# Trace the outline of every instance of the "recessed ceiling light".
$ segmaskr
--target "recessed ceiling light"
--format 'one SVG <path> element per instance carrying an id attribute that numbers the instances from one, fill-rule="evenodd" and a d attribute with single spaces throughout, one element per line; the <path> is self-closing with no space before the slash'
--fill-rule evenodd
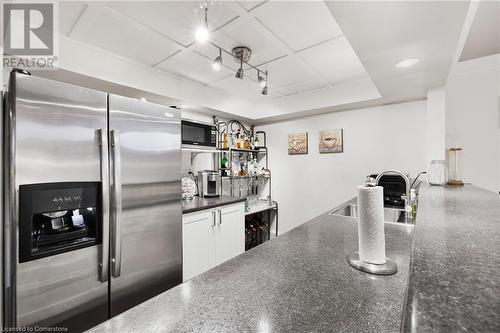
<path id="1" fill-rule="evenodd" d="M 400 68 L 407 68 L 413 66 L 419 62 L 419 59 L 414 57 L 410 58 L 404 59 L 395 64 L 395 67 Z"/>

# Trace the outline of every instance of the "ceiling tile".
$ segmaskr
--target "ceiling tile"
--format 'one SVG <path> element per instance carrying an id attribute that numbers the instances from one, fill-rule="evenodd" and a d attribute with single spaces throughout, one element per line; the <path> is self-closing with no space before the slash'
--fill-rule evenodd
<path id="1" fill-rule="evenodd" d="M 238 1 L 239 4 L 248 11 L 250 11 L 252 10 L 261 4 L 265 2 L 266 1 L 257 1 L 246 0 L 242 1 Z"/>
<path id="2" fill-rule="evenodd" d="M 323 1 L 270 1 L 254 9 L 252 13 L 258 20 L 293 50 L 296 51 L 303 49 L 343 34 L 341 30 L 325 5 Z"/>
<path id="3" fill-rule="evenodd" d="M 234 76 L 228 77 L 213 83 L 209 86 L 222 90 L 231 95 L 236 96 L 251 102 L 257 102 L 266 100 L 280 96 L 277 92 L 270 88 L 269 89 L 269 93 L 265 96 L 260 93 L 262 89 L 256 81 L 252 78 L 244 77 L 243 80 L 235 78 Z"/>
<path id="4" fill-rule="evenodd" d="M 214 71 L 211 66 L 211 61 L 203 56 L 190 51 L 184 51 L 186 52 L 181 52 L 171 57 L 157 66 L 156 67 L 169 72 L 206 84 L 223 78 L 232 75 L 234 72 L 224 67 L 219 71 Z"/>
<path id="5" fill-rule="evenodd" d="M 185 46 L 194 42 L 194 33 L 204 16 L 199 7 L 201 2 L 199 1 L 110 1 L 107 6 L 118 12 L 146 25 L 176 41 Z M 237 17 L 237 14 L 232 11 L 229 6 L 223 2 L 216 2 L 209 4 L 208 15 L 208 22 L 209 30 L 215 30 Z"/>
<path id="6" fill-rule="evenodd" d="M 178 51 L 179 47 L 174 43 L 147 29 L 132 25 L 124 19 L 105 10 L 96 20 L 87 33 L 82 36 L 82 41 L 114 53 L 140 62 L 151 66 L 156 64 L 162 60 Z"/>
<path id="7" fill-rule="evenodd" d="M 288 96 L 306 92 L 319 89 L 326 87 L 325 83 L 320 80 L 311 80 L 309 81 L 304 81 L 296 83 L 281 87 L 276 89 L 278 93 L 284 96 Z"/>
<path id="8" fill-rule="evenodd" d="M 61 1 L 59 4 L 59 27 L 60 33 L 66 36 L 70 33 L 73 28 L 80 17 L 87 7 L 85 3 L 78 1 Z"/>
<path id="9" fill-rule="evenodd" d="M 348 42 L 346 38 L 342 36 L 333 40 L 315 46 L 298 53 L 301 58 L 308 63 L 319 73 L 331 83 L 335 84 L 360 78 L 368 75 L 363 65 Z"/>
<path id="10" fill-rule="evenodd" d="M 298 82 L 310 80 L 314 78 L 319 78 L 316 74 L 307 69 L 301 62 L 294 58 L 287 56 L 271 62 L 262 66 L 262 69 L 268 70 L 269 74 L 269 85 L 274 88 L 292 84 Z"/>

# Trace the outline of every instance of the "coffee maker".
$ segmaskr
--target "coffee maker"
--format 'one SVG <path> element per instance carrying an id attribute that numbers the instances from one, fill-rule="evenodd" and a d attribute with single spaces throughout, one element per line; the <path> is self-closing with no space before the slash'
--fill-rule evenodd
<path id="1" fill-rule="evenodd" d="M 204 170 L 198 172 L 198 185 L 199 195 L 202 197 L 216 197 L 220 196 L 220 177 L 217 171 L 211 170 Z"/>

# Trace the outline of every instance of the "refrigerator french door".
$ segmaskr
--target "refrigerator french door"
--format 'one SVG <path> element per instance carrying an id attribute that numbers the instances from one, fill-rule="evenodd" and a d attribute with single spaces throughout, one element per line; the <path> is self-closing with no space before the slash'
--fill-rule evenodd
<path id="1" fill-rule="evenodd" d="M 10 76 L 9 90 L 6 99 L 4 157 L 4 326 L 64 326 L 75 332 L 85 330 L 177 284 L 182 282 L 181 244 L 180 147 L 180 115 L 178 110 L 14 72 Z"/>

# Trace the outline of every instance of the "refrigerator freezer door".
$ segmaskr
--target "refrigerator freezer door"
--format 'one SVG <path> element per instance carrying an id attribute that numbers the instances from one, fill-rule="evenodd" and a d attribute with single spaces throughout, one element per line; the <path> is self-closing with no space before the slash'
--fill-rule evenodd
<path id="1" fill-rule="evenodd" d="M 110 173 L 116 176 L 111 177 L 111 222 L 112 228 L 110 239 L 112 256 L 110 295 L 112 317 L 182 282 L 181 189 L 181 139 L 180 112 L 170 108 L 123 97 L 109 95 L 109 128 L 115 144 L 119 142 L 119 147 L 111 147 L 115 153 L 110 155 Z M 113 232 L 118 229 L 122 237 L 121 242 L 116 240 L 120 235 Z M 121 178 L 121 182 L 121 189 L 113 183 Z M 117 163 L 117 155 L 122 160 Z"/>
<path id="2" fill-rule="evenodd" d="M 13 103 L 9 103 L 14 115 L 9 119 L 15 135 L 15 157 L 13 162 L 15 169 L 15 180 L 13 184 L 15 191 L 14 212 L 19 208 L 18 195 L 19 185 L 35 183 L 101 181 L 105 184 L 107 179 L 100 179 L 108 173 L 108 150 L 107 135 L 101 136 L 98 129 L 107 129 L 107 94 L 50 80 L 13 73 L 11 79 L 10 92 Z M 12 246 L 13 251 L 11 272 L 17 277 L 12 279 L 16 285 L 16 296 L 17 326 L 34 325 L 49 326 L 53 325 L 70 326 L 70 329 L 82 330 L 108 319 L 108 282 L 99 265 L 100 260 L 110 261 L 106 257 L 106 241 L 100 244 L 19 264 L 18 245 Z M 11 221 L 18 232 L 17 218 L 14 214 Z M 17 235 L 12 242 L 18 243 Z M 108 231 L 103 230 L 103 236 Z"/>

